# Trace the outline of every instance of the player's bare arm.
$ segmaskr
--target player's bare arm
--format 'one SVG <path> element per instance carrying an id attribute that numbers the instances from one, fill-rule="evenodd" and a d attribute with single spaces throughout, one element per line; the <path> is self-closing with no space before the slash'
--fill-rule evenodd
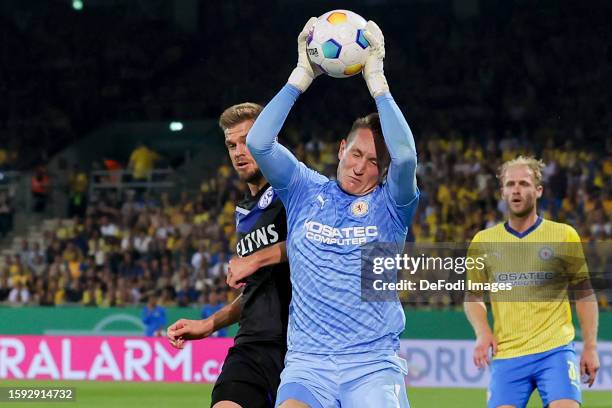
<path id="1" fill-rule="evenodd" d="M 581 376 L 589 375 L 587 382 L 590 388 L 596 379 L 597 372 L 600 368 L 600 364 L 597 352 L 598 312 L 598 306 L 595 295 L 592 294 L 587 297 L 576 300 L 576 311 L 580 324 L 583 335 L 583 350 L 580 361 L 580 370 Z"/>
<path id="2" fill-rule="evenodd" d="M 497 351 L 497 344 L 487 319 L 487 308 L 485 303 L 476 299 L 467 299 L 464 303 L 464 309 L 467 317 L 474 330 L 475 334 L 477 338 L 474 350 L 473 357 L 474 364 L 479 368 L 483 368 L 490 363 L 489 350 L 492 350 L 492 354 L 495 355 Z"/>
<path id="3" fill-rule="evenodd" d="M 238 289 L 245 285 L 244 280 L 263 267 L 277 264 L 287 262 L 286 246 L 284 241 L 268 247 L 242 258 L 235 256 L 229 261 L 229 268 L 226 282 L 231 288 Z"/>
<path id="4" fill-rule="evenodd" d="M 239 295 L 231 304 L 227 305 L 208 318 L 200 320 L 180 319 L 168 327 L 167 338 L 172 346 L 178 349 L 182 349 L 186 340 L 197 340 L 206 338 L 216 331 L 229 326 L 239 321 L 242 308 L 241 303 L 241 295 Z"/>

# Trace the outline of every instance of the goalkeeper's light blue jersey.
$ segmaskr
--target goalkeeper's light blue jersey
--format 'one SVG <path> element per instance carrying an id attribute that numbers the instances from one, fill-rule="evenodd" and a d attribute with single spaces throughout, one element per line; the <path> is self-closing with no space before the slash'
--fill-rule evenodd
<path id="1" fill-rule="evenodd" d="M 376 98 L 384 135 L 392 159 L 386 181 L 364 196 L 351 195 L 340 189 L 338 183 L 308 168 L 275 140 L 291 107 L 299 95 L 299 91 L 287 84 L 262 112 L 252 128 L 247 139 L 249 149 L 267 179 L 281 198 L 286 208 L 288 228 L 287 250 L 293 288 L 288 330 L 288 351 L 318 354 L 343 354 L 370 351 L 396 351 L 399 347 L 399 335 L 404 330 L 405 318 L 400 301 L 372 302 L 361 300 L 361 245 L 374 242 L 396 243 L 398 252 L 402 250 L 409 225 L 418 201 L 418 191 L 415 180 L 416 156 L 412 135 L 399 109 L 389 94 Z"/>
<path id="2" fill-rule="evenodd" d="M 287 251 L 290 265 L 293 294 L 290 310 L 288 334 L 288 350 L 322 354 L 349 353 L 376 350 L 396 350 L 399 346 L 399 335 L 404 330 L 405 318 L 400 302 L 376 302 L 361 300 L 361 244 L 368 242 L 397 242 L 398 253 L 402 251 L 407 231 L 407 226 L 415 207 L 417 200 L 407 206 L 397 207 L 390 196 L 386 182 L 365 196 L 350 195 L 341 190 L 336 180 L 330 180 L 300 163 L 287 188 L 278 191 L 288 213 L 288 232 Z"/>

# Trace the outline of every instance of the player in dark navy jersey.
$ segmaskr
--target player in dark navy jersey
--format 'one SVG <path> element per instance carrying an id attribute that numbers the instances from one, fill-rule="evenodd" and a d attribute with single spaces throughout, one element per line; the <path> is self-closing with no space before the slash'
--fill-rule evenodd
<path id="1" fill-rule="evenodd" d="M 233 166 L 242 181 L 246 182 L 249 190 L 244 199 L 236 205 L 237 255 L 230 261 L 227 281 L 243 288 L 243 292 L 236 300 L 205 320 L 194 320 L 180 319 L 168 328 L 168 337 L 173 347 L 182 348 L 185 341 L 205 338 L 220 328 L 239 322 L 240 328 L 235 338 L 235 345 L 230 349 L 219 377 L 213 389 L 211 407 L 216 408 L 246 408 L 273 407 L 286 352 L 286 343 L 288 312 L 291 295 L 290 277 L 286 260 L 285 243 L 287 231 L 285 211 L 281 201 L 263 177 L 257 165 L 246 147 L 246 135 L 263 107 L 252 103 L 243 103 L 229 108 L 221 115 L 219 123 L 225 134 L 225 141 Z M 232 280 L 232 274 L 249 274 L 256 271 L 246 279 L 238 283 Z"/>

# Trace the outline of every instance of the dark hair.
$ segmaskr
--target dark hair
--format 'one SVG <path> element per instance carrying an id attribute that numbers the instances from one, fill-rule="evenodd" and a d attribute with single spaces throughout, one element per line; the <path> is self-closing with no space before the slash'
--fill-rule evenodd
<path id="1" fill-rule="evenodd" d="M 368 116 L 357 118 L 353 123 L 351 129 L 346 139 L 347 145 L 351 143 L 358 129 L 368 129 L 372 131 L 374 137 L 377 159 L 381 173 L 382 174 L 390 164 L 390 156 L 386 145 L 384 139 L 382 128 L 380 121 L 379 114 L 376 112 L 366 115 Z"/>

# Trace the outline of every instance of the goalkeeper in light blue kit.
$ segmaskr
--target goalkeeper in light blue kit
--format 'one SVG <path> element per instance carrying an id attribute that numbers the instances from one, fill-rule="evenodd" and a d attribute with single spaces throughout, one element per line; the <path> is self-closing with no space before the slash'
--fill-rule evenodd
<path id="1" fill-rule="evenodd" d="M 277 142 L 277 136 L 292 106 L 319 73 L 311 66 L 306 53 L 306 39 L 316 19 L 312 17 L 298 36 L 298 63 L 287 83 L 259 115 L 247 138 L 247 145 L 263 174 L 279 195 L 286 207 L 288 223 L 287 250 L 293 287 L 288 333 L 288 352 L 276 403 L 283 408 L 310 406 L 314 408 L 343 407 L 409 407 L 404 380 L 407 370 L 405 361 L 397 356 L 400 333 L 404 330 L 405 318 L 400 302 L 367 302 L 361 300 L 361 245 L 373 242 L 395 243 L 401 252 L 419 197 L 415 175 L 417 161 L 414 139 L 407 123 L 391 95 L 383 72 L 384 38 L 378 26 L 370 20 L 364 34 L 370 46 L 363 74 L 379 112 L 356 120 L 348 136 L 340 143 L 337 180 L 332 180 L 308 168 Z"/>

